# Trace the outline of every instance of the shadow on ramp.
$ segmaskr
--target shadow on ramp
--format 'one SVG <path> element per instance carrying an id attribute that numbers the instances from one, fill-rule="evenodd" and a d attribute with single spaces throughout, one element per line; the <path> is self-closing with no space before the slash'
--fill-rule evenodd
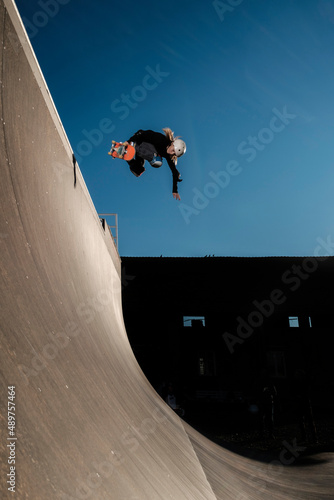
<path id="1" fill-rule="evenodd" d="M 311 499 L 318 500 L 332 498 L 333 459 L 329 454 L 321 468 L 304 470 L 284 469 L 275 463 L 263 464 L 223 449 L 206 439 L 179 419 L 156 394 L 140 370 L 129 345 L 122 316 L 120 259 L 109 232 L 104 232 L 27 37 L 13 0 L 0 0 L 1 66 L 1 171 L 0 194 L 1 217 L 0 236 L 1 262 L 0 289 L 1 296 L 0 327 L 1 364 L 0 369 L 0 395 L 2 408 L 0 424 L 1 455 L 0 484 L 1 498 L 34 499 L 111 499 L 115 500 L 164 499 Z M 7 404 L 10 400 L 11 404 L 11 426 L 8 425 Z M 8 387 L 12 387 L 13 397 L 9 400 Z"/>

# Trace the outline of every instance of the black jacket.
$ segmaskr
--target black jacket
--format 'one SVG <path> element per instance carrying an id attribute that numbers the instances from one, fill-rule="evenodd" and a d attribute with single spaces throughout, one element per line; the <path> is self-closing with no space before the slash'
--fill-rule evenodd
<path id="1" fill-rule="evenodd" d="M 161 157 L 165 158 L 172 173 L 173 177 L 173 193 L 177 193 L 178 191 L 177 185 L 179 181 L 180 173 L 176 168 L 175 164 L 167 152 L 167 148 L 171 145 L 171 142 L 164 134 L 150 130 L 138 130 L 127 142 L 133 142 L 138 145 L 144 142 L 152 144 L 155 148 L 157 152 Z"/>

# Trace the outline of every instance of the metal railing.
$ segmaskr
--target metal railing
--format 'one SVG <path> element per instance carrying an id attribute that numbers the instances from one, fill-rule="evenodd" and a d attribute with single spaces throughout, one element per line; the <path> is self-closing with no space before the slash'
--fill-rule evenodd
<path id="1" fill-rule="evenodd" d="M 100 213 L 102 214 L 98 214 L 101 219 L 101 221 L 106 220 L 110 233 L 114 241 L 117 250 L 118 252 L 118 214 L 114 213 Z M 108 223 L 107 219 L 102 219 L 102 217 L 114 217 L 114 223 L 113 225 Z"/>

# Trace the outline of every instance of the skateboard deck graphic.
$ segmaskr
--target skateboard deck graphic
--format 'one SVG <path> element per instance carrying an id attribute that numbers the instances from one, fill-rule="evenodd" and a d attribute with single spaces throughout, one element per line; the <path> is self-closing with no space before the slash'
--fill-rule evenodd
<path id="1" fill-rule="evenodd" d="M 134 146 L 126 142 L 122 143 L 123 142 L 117 142 L 113 140 L 112 142 L 112 146 L 108 154 L 114 158 L 117 158 L 122 159 L 128 161 L 134 158 L 136 152 Z"/>

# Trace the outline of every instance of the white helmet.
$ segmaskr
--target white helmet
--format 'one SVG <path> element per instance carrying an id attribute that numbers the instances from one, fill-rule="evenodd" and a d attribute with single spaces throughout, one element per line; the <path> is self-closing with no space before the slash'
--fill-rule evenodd
<path id="1" fill-rule="evenodd" d="M 184 141 L 180 139 L 175 139 L 173 143 L 174 145 L 175 155 L 178 157 L 182 156 L 186 151 L 186 145 Z"/>

